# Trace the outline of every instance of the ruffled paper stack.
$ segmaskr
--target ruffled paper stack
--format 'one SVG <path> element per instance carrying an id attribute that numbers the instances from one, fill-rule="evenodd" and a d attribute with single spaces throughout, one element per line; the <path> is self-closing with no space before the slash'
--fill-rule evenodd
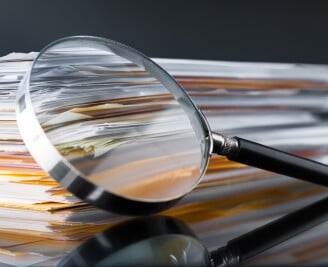
<path id="1" fill-rule="evenodd" d="M 247 63 L 235 63 L 207 61 L 154 59 L 173 75 L 184 86 L 195 102 L 203 111 L 212 129 L 231 135 L 237 135 L 323 162 L 328 164 L 328 126 L 326 121 L 328 106 L 328 68 L 323 66 Z M 37 54 L 33 53 L 26 54 L 14 53 L 0 58 L 0 234 L 1 238 L 0 262 L 16 266 L 40 265 L 45 266 L 52 266 L 68 251 L 87 237 L 125 218 L 95 208 L 83 202 L 65 190 L 38 166 L 27 150 L 17 128 L 15 116 L 15 101 L 16 91 L 23 76 Z M 277 175 L 229 161 L 223 157 L 212 157 L 205 177 L 198 187 L 175 207 L 163 213 L 175 216 L 187 222 L 208 247 L 217 247 L 233 237 L 298 207 L 324 196 L 327 192 L 324 188 Z M 306 236 L 308 256 L 315 248 L 315 243 L 328 227 L 324 225 Z M 296 242 L 290 242 L 289 250 L 285 250 L 284 257 L 293 263 L 301 258 L 287 253 L 300 253 Z M 303 256 L 301 261 L 305 263 L 312 257 Z M 274 256 L 266 258 L 271 262 L 275 261 Z M 318 260 L 323 259 L 327 256 L 319 254 Z"/>

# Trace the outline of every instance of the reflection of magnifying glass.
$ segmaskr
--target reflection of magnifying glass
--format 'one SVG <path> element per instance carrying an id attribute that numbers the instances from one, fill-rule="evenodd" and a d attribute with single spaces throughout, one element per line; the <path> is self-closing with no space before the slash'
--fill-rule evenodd
<path id="1" fill-rule="evenodd" d="M 119 43 L 106 39 L 91 37 L 69 37 L 52 43 L 42 50 L 21 84 L 17 97 L 17 122 L 23 138 L 30 152 L 40 165 L 45 170 L 65 188 L 84 200 L 101 208 L 121 213 L 134 214 L 143 214 L 160 211 L 168 207 L 194 188 L 198 184 L 206 169 L 210 155 L 214 153 L 226 156 L 232 160 L 323 185 L 328 185 L 328 166 L 316 162 L 295 156 L 236 137 L 227 137 L 220 134 L 211 132 L 205 118 L 186 93 L 173 78 L 160 67 L 138 51 Z"/>
<path id="2" fill-rule="evenodd" d="M 209 257 L 207 250 L 193 234 L 186 225 L 181 222 L 170 217 L 160 216 L 153 216 L 129 221 L 110 228 L 103 232 L 99 233 L 68 254 L 59 264 L 60 267 L 71 266 L 153 266 L 209 266 Z"/>
<path id="3" fill-rule="evenodd" d="M 328 212 L 328 197 L 308 206 L 234 239 L 228 242 L 226 246 L 210 252 L 205 247 L 182 222 L 176 220 L 170 217 L 159 216 L 143 218 L 126 222 L 115 226 L 101 233 L 97 234 L 69 254 L 59 263 L 59 267 L 72 266 L 181 266 L 203 266 L 214 267 L 233 266 L 246 261 L 272 247 L 277 245 L 286 240 L 327 220 Z"/>

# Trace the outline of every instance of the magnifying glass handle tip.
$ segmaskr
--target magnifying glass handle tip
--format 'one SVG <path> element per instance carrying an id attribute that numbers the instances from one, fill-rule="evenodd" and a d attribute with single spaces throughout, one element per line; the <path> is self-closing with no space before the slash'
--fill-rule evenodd
<path id="1" fill-rule="evenodd" d="M 218 133 L 213 133 L 213 153 L 225 156 L 230 160 L 265 170 L 284 175 L 324 186 L 328 186 L 328 166 L 319 162 L 309 159 L 301 157 L 270 147 L 266 146 L 238 137 L 227 137 Z"/>
<path id="2" fill-rule="evenodd" d="M 232 157 L 237 153 L 238 153 L 239 148 L 238 139 L 237 141 L 234 137 L 230 137 L 222 135 L 223 134 L 213 132 L 212 134 L 213 142 L 213 150 L 212 152 L 223 156 Z"/>

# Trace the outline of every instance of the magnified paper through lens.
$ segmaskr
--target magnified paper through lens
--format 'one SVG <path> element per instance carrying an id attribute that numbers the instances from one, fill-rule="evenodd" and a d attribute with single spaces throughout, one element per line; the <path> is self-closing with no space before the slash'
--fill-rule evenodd
<path id="1" fill-rule="evenodd" d="M 40 54 L 23 86 L 29 93 L 29 100 L 25 105 L 31 105 L 36 118 L 47 138 L 69 165 L 89 181 L 112 193 L 131 199 L 146 201 L 162 201 L 176 198 L 190 191 L 197 183 L 204 170 L 204 144 L 192 125 L 188 111 L 159 80 L 153 73 L 149 72 L 138 55 L 136 59 L 138 66 L 122 48 L 116 49 L 114 42 L 111 46 L 73 39 L 55 43 Z M 46 148 L 29 148 L 42 154 L 39 165 L 50 165 L 51 158 L 43 159 L 47 154 Z M 26 132 L 35 129 L 24 129 L 22 136 Z"/>

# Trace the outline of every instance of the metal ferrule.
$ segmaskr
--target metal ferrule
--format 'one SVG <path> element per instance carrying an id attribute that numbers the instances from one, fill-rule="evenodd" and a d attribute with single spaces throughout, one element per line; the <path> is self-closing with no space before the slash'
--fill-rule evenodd
<path id="1" fill-rule="evenodd" d="M 227 156 L 227 157 L 235 155 L 238 151 L 239 146 L 238 141 L 238 140 L 232 137 L 228 137 L 223 135 L 222 134 L 213 132 L 212 134 L 213 142 L 213 150 L 212 152 L 220 155 Z"/>

